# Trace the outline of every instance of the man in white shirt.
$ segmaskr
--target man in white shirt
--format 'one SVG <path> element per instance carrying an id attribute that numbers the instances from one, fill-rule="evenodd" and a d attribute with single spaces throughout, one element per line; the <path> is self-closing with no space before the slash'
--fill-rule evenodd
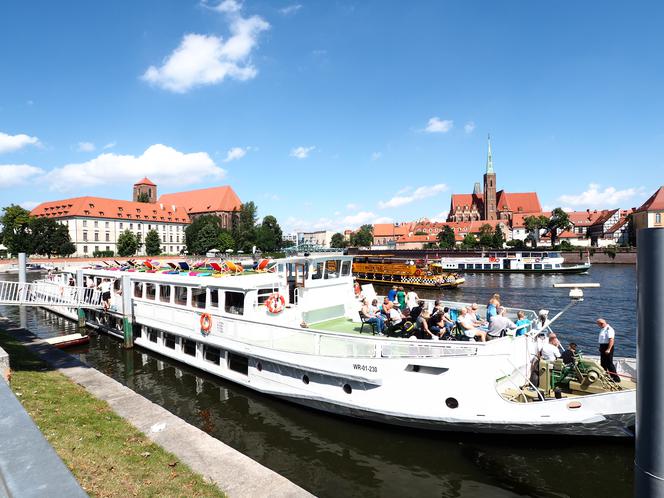
<path id="1" fill-rule="evenodd" d="M 510 319 L 506 317 L 506 309 L 500 305 L 497 310 L 497 314 L 492 316 L 490 320 L 488 335 L 492 338 L 498 338 L 510 333 L 508 331 L 516 329 L 516 325 Z"/>
<path id="2" fill-rule="evenodd" d="M 554 361 L 561 356 L 560 350 L 559 348 L 560 344 L 554 332 L 549 335 L 548 341 L 543 344 L 540 355 L 542 359 L 548 361 Z"/>
<path id="3" fill-rule="evenodd" d="M 601 365 L 610 375 L 615 382 L 620 382 L 620 378 L 616 373 L 616 368 L 613 359 L 615 340 L 615 330 L 609 325 L 605 319 L 599 318 L 596 322 L 600 330 L 598 338 Z"/>
<path id="4" fill-rule="evenodd" d="M 461 327 L 463 328 L 465 336 L 471 338 L 475 338 L 479 337 L 480 342 L 486 342 L 486 332 L 476 328 L 476 321 L 473 316 L 466 308 L 462 308 L 458 320 L 457 320 Z"/>

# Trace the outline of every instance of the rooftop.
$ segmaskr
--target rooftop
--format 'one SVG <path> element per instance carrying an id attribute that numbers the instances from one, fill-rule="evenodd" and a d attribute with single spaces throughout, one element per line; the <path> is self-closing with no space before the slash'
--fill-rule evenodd
<path id="1" fill-rule="evenodd" d="M 159 202 L 170 205 L 173 204 L 183 206 L 188 214 L 194 214 L 223 211 L 229 212 L 239 210 L 242 204 L 241 200 L 230 186 L 219 186 L 189 191 L 166 194 L 162 194 L 159 198 Z"/>

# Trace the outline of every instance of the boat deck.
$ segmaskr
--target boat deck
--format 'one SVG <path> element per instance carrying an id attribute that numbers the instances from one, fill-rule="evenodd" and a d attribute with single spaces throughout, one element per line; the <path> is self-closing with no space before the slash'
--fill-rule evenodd
<path id="1" fill-rule="evenodd" d="M 336 332 L 352 334 L 360 334 L 361 323 L 352 320 L 345 317 L 341 317 L 320 322 L 310 325 L 310 329 L 332 332 Z M 363 335 L 372 335 L 370 325 L 365 325 Z"/>

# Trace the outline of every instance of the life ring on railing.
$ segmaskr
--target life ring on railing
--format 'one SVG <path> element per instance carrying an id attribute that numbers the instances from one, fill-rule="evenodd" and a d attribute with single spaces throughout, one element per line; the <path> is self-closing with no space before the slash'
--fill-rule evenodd
<path id="1" fill-rule="evenodd" d="M 422 274 L 422 273 L 421 269 L 417 269 L 414 274 L 416 276 L 421 276 Z"/>
<path id="2" fill-rule="evenodd" d="M 212 325 L 212 320 L 211 315 L 207 313 L 203 313 L 200 317 L 200 323 L 201 331 L 205 336 L 209 335 Z"/>
<path id="3" fill-rule="evenodd" d="M 489 260 L 491 262 L 496 262 L 499 260 L 495 257 L 490 257 Z"/>
<path id="4" fill-rule="evenodd" d="M 273 314 L 278 314 L 284 309 L 285 305 L 285 300 L 283 296 L 278 293 L 274 293 L 266 300 L 265 304 L 269 312 Z"/>

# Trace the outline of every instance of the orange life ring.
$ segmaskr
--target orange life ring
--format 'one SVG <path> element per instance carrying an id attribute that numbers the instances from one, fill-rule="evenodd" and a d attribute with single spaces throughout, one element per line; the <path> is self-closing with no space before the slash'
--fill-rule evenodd
<path id="1" fill-rule="evenodd" d="M 285 300 L 283 296 L 278 293 L 274 293 L 266 300 L 265 304 L 269 312 L 273 314 L 278 314 L 284 309 L 285 305 Z"/>
<path id="2" fill-rule="evenodd" d="M 421 269 L 417 269 L 415 272 L 415 276 L 421 276 L 422 274 L 422 273 Z"/>
<path id="3" fill-rule="evenodd" d="M 207 313 L 203 313 L 200 317 L 200 323 L 201 331 L 204 335 L 208 335 L 210 332 L 212 325 L 212 320 L 211 315 Z"/>
<path id="4" fill-rule="evenodd" d="M 491 262 L 496 262 L 497 260 L 498 259 L 494 257 L 490 257 L 489 260 Z"/>

